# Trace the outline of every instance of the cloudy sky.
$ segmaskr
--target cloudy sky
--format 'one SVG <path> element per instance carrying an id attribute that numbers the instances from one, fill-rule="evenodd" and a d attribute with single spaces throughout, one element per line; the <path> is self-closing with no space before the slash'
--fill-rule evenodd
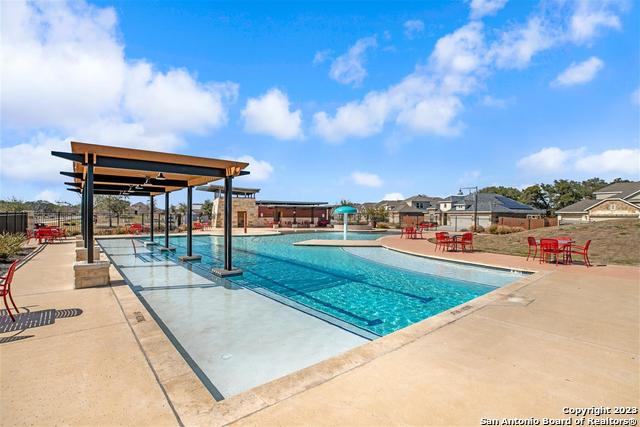
<path id="1" fill-rule="evenodd" d="M 557 178 L 640 178 L 640 28 L 637 5 L 630 1 L 565 1 L 465 0 L 455 1 L 319 3 L 209 2 L 2 2 L 0 197 L 77 201 L 75 195 L 65 191 L 58 171 L 71 166 L 48 155 L 51 150 L 67 150 L 69 140 L 244 160 L 250 162 L 252 175 L 236 179 L 236 185 L 260 187 L 262 199 L 336 201 L 342 198 L 366 202 L 421 193 L 444 196 L 470 185 L 504 185 L 520 187 Z"/>

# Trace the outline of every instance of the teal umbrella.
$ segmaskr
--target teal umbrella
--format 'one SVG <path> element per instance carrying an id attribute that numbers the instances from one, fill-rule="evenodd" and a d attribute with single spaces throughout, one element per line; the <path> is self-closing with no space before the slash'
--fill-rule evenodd
<path id="1" fill-rule="evenodd" d="M 357 213 L 357 209 L 351 206 L 345 205 L 343 205 L 335 209 L 334 213 L 341 214 L 343 214 L 343 239 L 346 240 L 347 238 L 348 216 L 349 214 L 353 214 Z"/>

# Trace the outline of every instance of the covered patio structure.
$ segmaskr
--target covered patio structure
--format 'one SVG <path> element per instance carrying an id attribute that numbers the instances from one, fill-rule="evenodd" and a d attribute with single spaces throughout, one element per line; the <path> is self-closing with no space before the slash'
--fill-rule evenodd
<path id="1" fill-rule="evenodd" d="M 71 152 L 52 151 L 51 155 L 73 161 L 73 172 L 62 171 L 61 174 L 74 179 L 64 184 L 69 186 L 68 190 L 81 193 L 82 234 L 84 247 L 86 251 L 86 264 L 94 264 L 93 200 L 95 194 L 149 197 L 152 221 L 150 231 L 151 242 L 155 243 L 153 217 L 154 197 L 164 195 L 165 211 L 169 211 L 169 193 L 187 188 L 187 255 L 181 258 L 184 261 L 200 259 L 192 251 L 192 202 L 193 187 L 203 185 L 213 181 L 224 179 L 224 187 L 225 194 L 231 195 L 233 178 L 250 172 L 243 170 L 249 165 L 243 162 L 134 149 L 75 142 L 71 142 Z M 240 270 L 234 270 L 232 264 L 232 246 L 231 221 L 224 221 L 224 267 L 213 272 L 221 276 L 240 274 Z M 165 215 L 163 250 L 171 250 L 169 243 L 169 215 Z M 231 196 L 225 208 L 231 218 Z"/>

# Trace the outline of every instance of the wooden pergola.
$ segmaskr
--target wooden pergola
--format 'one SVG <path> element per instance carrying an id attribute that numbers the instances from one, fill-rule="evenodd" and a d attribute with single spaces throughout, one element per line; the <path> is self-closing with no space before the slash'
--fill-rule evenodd
<path id="1" fill-rule="evenodd" d="M 88 246 L 93 244 L 93 194 L 111 195 L 142 196 L 150 197 L 151 221 L 150 238 L 154 240 L 154 228 L 153 219 L 154 197 L 164 194 L 165 204 L 164 250 L 170 250 L 169 241 L 169 193 L 187 188 L 187 256 L 182 260 L 195 260 L 201 257 L 192 254 L 192 195 L 193 187 L 224 179 L 225 204 L 224 239 L 224 269 L 214 271 L 221 276 L 240 273 L 232 268 L 231 254 L 232 181 L 234 177 L 249 174 L 245 169 L 249 163 L 218 159 L 83 143 L 79 142 L 71 142 L 71 152 L 50 152 L 54 156 L 73 161 L 73 172 L 61 171 L 61 174 L 74 180 L 64 183 L 69 186 L 68 190 L 81 193 L 82 233 L 87 254 L 87 263 L 93 263 L 93 250 Z"/>

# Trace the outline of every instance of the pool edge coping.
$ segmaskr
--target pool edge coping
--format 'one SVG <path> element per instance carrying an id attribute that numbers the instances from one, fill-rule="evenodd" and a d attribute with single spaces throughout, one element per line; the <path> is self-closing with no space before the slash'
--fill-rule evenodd
<path id="1" fill-rule="evenodd" d="M 174 375 L 163 375 L 158 378 L 180 418 L 186 425 L 201 424 L 227 425 L 302 393 L 369 363 L 380 357 L 397 350 L 447 325 L 457 321 L 495 302 L 507 300 L 515 292 L 553 273 L 553 271 L 529 271 L 485 264 L 454 261 L 465 264 L 532 273 L 514 282 L 494 290 L 414 324 L 297 371 L 217 402 L 202 380 L 189 364 L 154 316 L 130 286 L 112 287 L 115 296 L 121 303 L 127 319 L 154 371 L 163 372 L 181 372 Z M 132 310 L 148 314 L 147 326 L 153 320 L 153 327 L 146 327 L 136 323 Z M 451 260 L 398 250 L 407 254 L 451 262 Z M 114 263 L 114 269 L 122 275 Z M 120 237 L 127 240 L 132 237 Z"/>

